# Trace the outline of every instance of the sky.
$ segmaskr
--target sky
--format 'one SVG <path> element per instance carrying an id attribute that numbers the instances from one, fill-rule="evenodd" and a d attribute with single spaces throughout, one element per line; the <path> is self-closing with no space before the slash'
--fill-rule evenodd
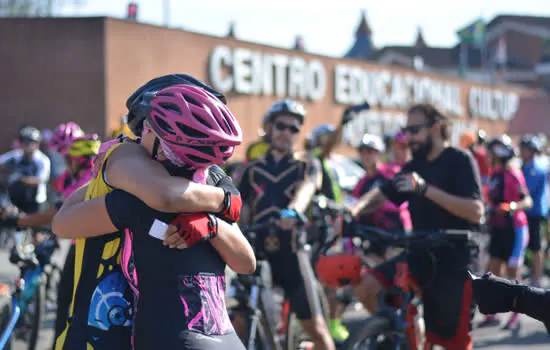
<path id="1" fill-rule="evenodd" d="M 351 47 L 362 10 L 364 9 L 373 33 L 373 42 L 376 47 L 391 45 L 409 45 L 415 41 L 418 26 L 422 28 L 426 43 L 430 46 L 450 46 L 457 42 L 456 31 L 480 16 L 488 20 L 499 14 L 524 14 L 550 17 L 549 0 L 461 0 L 452 2 L 432 0 L 387 0 L 377 1 L 341 0 L 337 1 L 303 0 L 277 0 L 273 2 L 258 0 L 136 0 L 139 6 L 138 18 L 142 23 L 163 24 L 164 13 L 168 13 L 169 26 L 214 35 L 226 35 L 231 21 L 236 22 L 236 35 L 238 39 L 282 47 L 292 47 L 297 34 L 302 35 L 308 52 L 332 56 L 341 56 Z M 56 15 L 71 16 L 107 15 L 114 17 L 125 17 L 128 0 L 61 0 L 62 4 L 56 10 Z M 169 4 L 169 11 L 163 11 L 165 4 Z"/>

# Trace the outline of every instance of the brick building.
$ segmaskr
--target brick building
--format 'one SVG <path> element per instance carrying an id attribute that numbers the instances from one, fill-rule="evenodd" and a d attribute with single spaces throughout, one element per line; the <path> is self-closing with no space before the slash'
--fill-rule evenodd
<path id="1" fill-rule="evenodd" d="M 308 131 L 322 122 L 337 123 L 346 105 L 368 101 L 374 108 L 356 118 L 345 131 L 345 140 L 351 144 L 356 143 L 364 132 L 380 133 L 397 130 L 404 122 L 407 108 L 417 102 L 432 102 L 454 119 L 454 139 L 464 128 L 484 127 L 494 134 L 505 132 L 520 106 L 520 97 L 533 95 L 533 90 L 475 83 L 427 71 L 421 72 L 405 67 L 379 64 L 351 58 L 335 58 L 241 41 L 231 37 L 217 37 L 180 30 L 103 17 L 91 18 L 24 18 L 0 19 L 0 76 L 3 82 L 0 93 L 3 127 L 0 131 L 0 151 L 7 150 L 21 123 L 25 122 L 41 128 L 51 128 L 59 123 L 74 120 L 87 131 L 107 135 L 118 126 L 125 111 L 125 100 L 139 85 L 156 76 L 178 72 L 185 72 L 207 81 L 228 96 L 230 107 L 242 124 L 246 142 L 255 140 L 264 113 L 273 102 L 287 96 L 303 101 L 309 113 L 305 126 Z M 239 147 L 237 158 L 243 155 L 244 147 Z"/>

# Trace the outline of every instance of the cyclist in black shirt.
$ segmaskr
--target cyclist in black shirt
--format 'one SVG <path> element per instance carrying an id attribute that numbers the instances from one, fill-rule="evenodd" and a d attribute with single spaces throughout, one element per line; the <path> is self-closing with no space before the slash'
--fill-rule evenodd
<path id="1" fill-rule="evenodd" d="M 282 287 L 304 330 L 308 333 L 316 349 L 334 349 L 334 344 L 320 309 L 319 299 L 314 284 L 316 280 L 307 255 L 302 251 L 296 249 L 296 232 L 294 228 L 299 215 L 304 213 L 314 194 L 320 187 L 322 178 L 318 160 L 311 157 L 301 158 L 294 153 L 298 135 L 304 122 L 305 108 L 294 100 L 283 100 L 274 104 L 268 112 L 270 124 L 270 149 L 265 155 L 246 164 L 239 187 L 242 196 L 244 213 L 241 217 L 241 223 L 262 223 L 272 219 L 279 219 L 280 229 L 275 237 L 268 236 L 265 232 L 258 232 L 256 251 L 265 252 L 271 266 L 274 282 Z"/>
<path id="2" fill-rule="evenodd" d="M 387 199 L 399 205 L 407 200 L 414 230 L 424 231 L 446 229 L 478 230 L 484 212 L 478 167 L 474 163 L 472 156 L 459 149 L 448 146 L 447 119 L 434 106 L 424 104 L 412 106 L 408 113 L 407 125 L 403 130 L 407 135 L 413 157 L 393 179 L 387 181 L 380 187 L 369 192 L 362 197 L 351 212 L 356 215 L 364 211 L 373 211 Z M 437 345 L 450 349 L 472 349 L 471 320 L 473 313 L 471 282 L 465 271 L 470 262 L 470 252 L 467 246 L 454 248 L 439 247 L 430 254 L 423 252 L 412 252 L 409 257 L 409 263 L 413 275 L 422 290 L 427 348 Z M 374 312 L 377 305 L 377 296 L 382 288 L 391 286 L 396 267 L 395 260 L 390 260 L 369 271 L 357 286 L 355 292 L 370 312 Z"/>

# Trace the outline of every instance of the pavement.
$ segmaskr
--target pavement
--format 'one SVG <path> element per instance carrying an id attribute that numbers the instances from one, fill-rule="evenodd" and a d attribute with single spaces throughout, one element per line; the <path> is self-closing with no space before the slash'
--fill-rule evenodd
<path id="1" fill-rule="evenodd" d="M 499 350 L 518 349 L 524 349 L 537 350 L 550 349 L 550 339 L 543 325 L 539 322 L 522 315 L 521 320 L 521 328 L 516 332 L 502 330 L 497 327 L 484 328 L 482 329 L 477 328 L 473 330 L 474 346 L 475 349 Z M 53 333 L 54 315 L 48 312 L 44 321 L 37 350 L 43 350 L 50 349 L 53 342 Z M 17 277 L 18 269 L 8 262 L 8 252 L 0 248 L 0 282 L 10 283 Z M 366 312 L 358 306 L 349 308 L 343 318 L 345 323 L 349 324 L 351 329 L 355 325 L 360 324 L 363 319 L 367 316 Z M 67 251 L 69 246 L 69 242 L 62 242 L 62 249 L 54 255 L 53 259 L 62 266 Z M 23 343 L 16 340 L 14 350 L 22 350 L 26 349 Z M 477 324 L 482 318 L 480 314 L 477 314 L 473 324 Z M 550 286 L 548 278 L 544 284 Z"/>

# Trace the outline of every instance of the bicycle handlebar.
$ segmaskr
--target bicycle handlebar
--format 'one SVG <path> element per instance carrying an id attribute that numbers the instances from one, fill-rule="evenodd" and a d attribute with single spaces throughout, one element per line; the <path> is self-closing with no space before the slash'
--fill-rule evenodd
<path id="1" fill-rule="evenodd" d="M 348 208 L 341 204 L 322 195 L 317 195 L 312 198 L 311 202 L 316 205 L 319 209 L 327 210 L 335 214 L 341 214 L 345 213 L 349 211 Z"/>
<path id="2" fill-rule="evenodd" d="M 347 236 L 356 237 L 365 240 L 383 241 L 394 247 L 408 248 L 415 247 L 431 247 L 447 243 L 451 243 L 451 241 L 460 242 L 469 242 L 473 232 L 469 230 L 459 230 L 453 229 L 430 231 L 416 231 L 409 235 L 403 235 L 392 233 L 373 227 L 356 224 L 352 233 Z"/>

